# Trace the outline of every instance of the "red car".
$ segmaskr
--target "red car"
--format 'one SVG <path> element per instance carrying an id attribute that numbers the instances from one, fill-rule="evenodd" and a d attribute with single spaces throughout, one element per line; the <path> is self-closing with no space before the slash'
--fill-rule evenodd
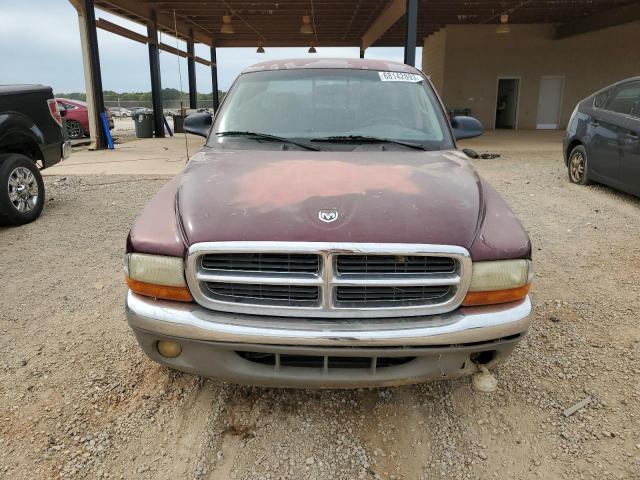
<path id="1" fill-rule="evenodd" d="M 89 124 L 87 104 L 82 101 L 63 98 L 56 98 L 58 105 L 65 113 L 66 126 L 69 139 L 80 139 L 84 137 L 89 137 Z M 113 117 L 109 109 L 104 109 L 106 111 L 110 129 L 114 129 Z"/>

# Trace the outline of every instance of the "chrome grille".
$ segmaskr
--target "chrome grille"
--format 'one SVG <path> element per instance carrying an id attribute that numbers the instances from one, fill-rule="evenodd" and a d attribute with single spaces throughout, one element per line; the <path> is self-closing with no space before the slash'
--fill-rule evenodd
<path id="1" fill-rule="evenodd" d="M 340 318 L 372 318 L 429 315 L 448 312 L 460 306 L 469 284 L 471 271 L 471 260 L 466 249 L 454 246 L 415 244 L 376 244 L 301 242 L 212 242 L 193 245 L 189 250 L 186 266 L 187 283 L 194 298 L 202 306 L 216 310 L 241 313 L 284 316 Z"/>

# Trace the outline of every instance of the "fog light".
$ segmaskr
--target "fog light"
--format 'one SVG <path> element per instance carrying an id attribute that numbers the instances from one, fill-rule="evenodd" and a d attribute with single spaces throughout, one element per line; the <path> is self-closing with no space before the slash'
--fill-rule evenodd
<path id="1" fill-rule="evenodd" d="M 157 342 L 157 349 L 160 354 L 164 357 L 169 358 L 174 358 L 180 355 L 182 350 L 180 345 L 175 342 L 162 340 Z"/>

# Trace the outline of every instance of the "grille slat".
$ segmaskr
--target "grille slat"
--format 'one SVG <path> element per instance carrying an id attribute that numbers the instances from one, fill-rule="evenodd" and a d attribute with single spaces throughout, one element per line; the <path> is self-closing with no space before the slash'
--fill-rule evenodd
<path id="1" fill-rule="evenodd" d="M 455 271 L 455 261 L 451 258 L 447 257 L 406 255 L 338 255 L 336 261 L 336 270 L 338 274 L 365 274 L 410 273 L 414 274 L 451 273 Z"/>
<path id="2" fill-rule="evenodd" d="M 279 305 L 284 304 L 311 306 L 315 305 L 320 301 L 319 288 L 314 286 L 282 285 L 248 284 L 240 284 L 216 282 L 207 282 L 206 285 L 211 295 L 220 300 L 230 302 L 247 302 L 268 305 Z"/>
<path id="3" fill-rule="evenodd" d="M 287 254 L 265 253 L 228 253 L 224 254 L 207 254 L 202 257 L 202 268 L 206 270 L 276 273 L 288 272 L 305 273 L 318 273 L 320 264 L 319 256 L 311 254 Z"/>
<path id="4" fill-rule="evenodd" d="M 365 286 L 361 287 L 339 286 L 336 289 L 336 301 L 339 306 L 354 306 L 378 304 L 382 303 L 385 306 L 398 306 L 411 305 L 417 302 L 421 303 L 432 302 L 446 296 L 450 290 L 450 286 L 422 286 L 400 287 L 373 287 Z"/>

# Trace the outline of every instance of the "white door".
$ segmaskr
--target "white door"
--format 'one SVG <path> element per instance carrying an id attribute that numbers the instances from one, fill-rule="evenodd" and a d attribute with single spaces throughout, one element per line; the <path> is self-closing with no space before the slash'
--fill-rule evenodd
<path id="1" fill-rule="evenodd" d="M 540 81 L 538 105 L 537 118 L 537 129 L 557 129 L 559 126 L 559 120 L 563 89 L 564 77 L 552 76 L 554 77 L 541 77 Z"/>

